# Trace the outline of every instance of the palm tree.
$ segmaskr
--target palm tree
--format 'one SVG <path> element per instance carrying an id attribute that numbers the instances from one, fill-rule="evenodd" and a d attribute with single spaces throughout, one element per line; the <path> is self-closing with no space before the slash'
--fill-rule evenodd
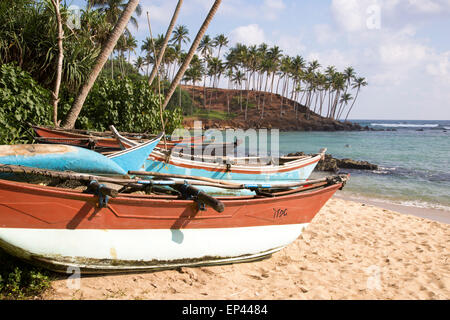
<path id="1" fill-rule="evenodd" d="M 151 40 L 148 36 L 143 42 L 142 47 L 141 45 L 141 50 L 146 52 L 145 60 L 146 68 L 147 66 L 146 74 L 148 77 L 149 73 L 149 66 L 154 63 L 155 58 L 154 60 L 152 53 L 153 52 L 152 45 L 152 38 Z"/>
<path id="2" fill-rule="evenodd" d="M 165 109 L 170 100 L 178 84 L 182 78 L 192 59 L 208 27 L 220 5 L 223 0 L 215 0 L 209 12 L 196 36 L 192 45 L 188 53 L 184 62 L 180 68 L 175 78 L 172 82 L 168 92 L 166 95 L 164 102 L 163 109 Z"/>
<path id="3" fill-rule="evenodd" d="M 240 87 L 240 110 L 242 113 L 242 89 L 243 81 L 245 81 L 246 80 L 245 75 L 245 73 L 244 73 L 239 70 L 233 75 L 232 81 L 237 85 L 235 86 Z"/>
<path id="4" fill-rule="evenodd" d="M 352 88 L 355 89 L 357 89 L 357 92 L 355 97 L 353 100 L 351 107 L 350 107 L 345 119 L 346 122 L 347 120 L 349 115 L 352 110 L 359 93 L 361 88 L 367 86 L 368 84 L 365 78 L 363 77 L 358 77 L 360 78 L 356 78 Z"/>
<path id="5" fill-rule="evenodd" d="M 212 53 L 213 48 L 215 44 L 209 35 L 205 35 L 202 39 L 200 43 L 199 42 L 198 50 L 203 57 L 205 65 L 207 65 Z M 204 96 L 204 107 L 206 110 L 206 99 L 207 95 L 206 88 L 206 80 L 207 74 L 205 71 L 204 76 L 204 82 L 203 86 Z"/>
<path id="6" fill-rule="evenodd" d="M 139 56 L 136 60 L 134 64 L 134 65 L 138 72 L 140 72 L 143 68 L 145 64 L 145 60 L 144 58 Z"/>
<path id="7" fill-rule="evenodd" d="M 177 46 L 175 46 L 177 53 L 177 59 L 178 65 L 181 65 L 181 55 L 182 51 L 181 49 L 182 43 L 186 44 L 190 42 L 189 33 L 189 32 L 188 28 L 184 25 L 179 25 L 174 29 L 173 34 L 173 36 L 171 42 Z M 179 106 L 181 109 L 181 86 L 179 86 Z M 175 73 L 175 68 L 174 71 Z"/>
<path id="8" fill-rule="evenodd" d="M 271 69 L 270 71 L 272 75 L 271 88 L 271 100 L 272 102 L 273 94 L 273 88 L 274 80 L 275 76 L 279 69 L 279 65 L 281 57 L 282 57 L 282 53 L 281 49 L 277 46 L 273 46 L 275 47 L 270 48 L 268 52 L 268 57 L 271 61 Z"/>
<path id="9" fill-rule="evenodd" d="M 74 101 L 74 103 L 68 113 L 63 124 L 63 128 L 73 128 L 89 92 L 96 80 L 108 58 L 112 52 L 118 40 L 123 33 L 129 21 L 139 4 L 139 0 L 129 0 L 127 4 L 109 37 L 98 56 L 90 74 L 80 90 Z"/>
<path id="10" fill-rule="evenodd" d="M 149 85 L 151 85 L 155 77 L 160 64 L 162 60 L 168 43 L 172 34 L 172 31 L 175 25 L 183 0 L 178 0 L 178 3 L 175 10 L 165 36 L 162 46 L 155 64 L 149 78 Z M 146 15 L 149 15 L 148 11 Z M 150 22 L 149 20 L 149 24 L 150 26 Z"/>
<path id="11" fill-rule="evenodd" d="M 198 50 L 203 57 L 205 59 L 211 56 L 212 54 L 212 50 L 214 46 L 214 42 L 213 41 L 209 35 L 205 35 L 202 39 L 198 47 Z"/>
<path id="12" fill-rule="evenodd" d="M 343 94 L 340 100 L 340 105 L 341 103 L 340 109 L 342 109 L 343 110 L 339 113 L 338 114 L 337 118 L 338 120 L 342 117 L 341 116 L 345 109 L 345 106 L 347 106 L 349 101 L 353 99 L 352 95 L 350 93 L 346 93 L 344 94 Z"/>
<path id="13" fill-rule="evenodd" d="M 347 93 L 352 81 L 355 77 L 355 72 L 353 67 L 347 67 L 342 73 L 344 78 L 345 84 L 345 89 L 343 95 L 344 95 Z M 343 107 L 345 107 L 342 103 L 338 111 L 338 116 L 343 110 L 340 109 Z"/>
<path id="14" fill-rule="evenodd" d="M 223 34 L 220 34 L 214 38 L 215 47 L 218 47 L 218 53 L 217 58 L 220 58 L 221 49 L 224 47 L 227 47 L 229 42 L 228 38 Z"/>
<path id="15" fill-rule="evenodd" d="M 331 117 L 332 119 L 336 119 L 337 106 L 342 91 L 345 90 L 345 85 L 346 83 L 345 78 L 343 74 L 339 72 L 336 72 L 332 80 L 332 88 L 335 93 L 334 100 L 331 107 Z"/>
<path id="16" fill-rule="evenodd" d="M 294 95 L 293 96 L 292 100 L 294 101 L 294 105 L 296 116 L 297 120 L 298 118 L 298 110 L 300 103 L 301 102 L 297 102 L 299 94 L 300 94 L 301 90 L 301 82 L 302 78 L 304 75 L 304 70 L 306 67 L 306 63 L 303 57 L 302 57 L 298 55 L 296 57 L 292 58 L 291 67 L 289 75 L 293 78 L 292 90 Z M 289 82 L 289 77 L 287 79 Z M 287 88 L 288 89 L 289 85 Z"/>
<path id="17" fill-rule="evenodd" d="M 276 91 L 277 94 L 278 92 L 278 88 L 280 81 L 284 79 L 284 84 L 282 89 L 281 98 L 280 111 L 280 115 L 281 117 L 283 107 L 284 97 L 284 92 L 288 90 L 289 80 L 288 74 L 292 71 L 292 67 L 293 67 L 291 58 L 288 56 L 283 56 L 280 62 L 280 73 Z"/>
<path id="18" fill-rule="evenodd" d="M 189 32 L 188 28 L 184 25 L 179 25 L 174 29 L 173 34 L 173 36 L 171 42 L 173 44 L 178 44 L 181 48 L 182 43 L 186 44 L 190 42 L 189 33 Z"/>
<path id="19" fill-rule="evenodd" d="M 104 15 L 106 21 L 109 25 L 113 26 L 120 16 L 124 10 L 126 6 L 126 2 L 123 0 L 88 0 L 88 8 L 94 7 L 98 8 L 98 12 Z M 129 21 L 133 24 L 136 29 L 138 29 L 138 23 L 136 18 L 132 16 Z M 135 12 L 138 17 L 142 14 L 142 8 L 139 4 L 136 8 Z M 113 77 L 114 63 L 114 49 L 111 58 L 111 72 Z M 126 26 L 124 32 L 128 35 L 132 34 Z M 106 42 L 107 37 L 105 37 Z"/>
<path id="20" fill-rule="evenodd" d="M 132 52 L 136 53 L 137 43 L 137 42 L 136 38 L 131 35 L 127 35 L 125 39 L 125 48 L 127 52 L 128 50 L 128 63 L 131 63 L 131 52 Z"/>
<path id="21" fill-rule="evenodd" d="M 63 45 L 64 32 L 63 28 L 61 15 L 60 8 L 60 0 L 51 0 L 54 9 L 57 22 L 58 36 L 57 35 L 58 45 L 58 57 L 55 82 L 54 89 L 52 93 L 53 115 L 53 121 L 56 128 L 58 125 L 58 119 L 57 115 L 59 98 L 59 92 L 61 83 L 63 67 L 64 52 Z"/>
<path id="22" fill-rule="evenodd" d="M 183 78 L 183 80 L 188 82 L 192 82 L 192 98 L 191 113 L 192 115 L 194 111 L 193 109 L 193 105 L 195 102 L 195 87 L 196 83 L 202 80 L 203 70 L 203 65 L 202 65 L 200 60 L 197 55 L 194 55 L 194 56 L 188 69 L 187 69 Z"/>
<path id="23" fill-rule="evenodd" d="M 317 84 L 319 92 L 320 101 L 319 108 L 319 115 L 322 116 L 323 109 L 323 105 L 325 98 L 327 87 L 327 79 L 325 75 L 323 73 L 319 72 L 317 75 Z"/>
<path id="24" fill-rule="evenodd" d="M 328 66 L 326 70 L 325 71 L 325 75 L 327 79 L 326 86 L 327 91 L 328 89 L 328 108 L 326 117 L 329 118 L 331 117 L 331 106 L 333 87 L 333 80 L 335 77 L 336 72 L 337 72 L 335 67 L 333 66 Z"/>
<path id="25" fill-rule="evenodd" d="M 105 14 L 106 19 L 112 26 L 117 21 L 124 11 L 128 3 L 124 0 L 88 0 L 88 7 L 98 7 L 100 12 Z M 137 30 L 138 26 L 137 20 L 135 17 L 131 16 L 129 20 L 134 26 Z M 136 15 L 139 17 L 142 13 L 142 8 L 139 3 L 135 10 Z M 127 27 L 125 29 L 127 33 L 130 33 Z"/>

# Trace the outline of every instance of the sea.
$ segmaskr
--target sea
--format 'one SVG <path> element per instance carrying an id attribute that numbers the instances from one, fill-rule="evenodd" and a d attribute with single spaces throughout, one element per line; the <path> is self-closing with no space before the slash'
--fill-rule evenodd
<path id="1" fill-rule="evenodd" d="M 308 153 L 318 153 L 320 148 L 328 148 L 327 152 L 336 158 L 346 158 L 365 161 L 378 165 L 380 169 L 371 171 L 355 170 L 342 170 L 351 174 L 351 178 L 341 194 L 359 198 L 367 198 L 389 203 L 418 207 L 444 210 L 450 212 L 450 121 L 369 120 L 352 120 L 353 122 L 376 129 L 384 129 L 384 131 L 332 132 L 280 132 L 279 141 L 279 154 L 285 154 L 302 151 Z"/>

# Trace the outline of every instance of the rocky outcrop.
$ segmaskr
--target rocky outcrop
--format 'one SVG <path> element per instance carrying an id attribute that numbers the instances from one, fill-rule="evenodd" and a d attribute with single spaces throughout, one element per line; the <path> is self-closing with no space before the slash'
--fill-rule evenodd
<path id="1" fill-rule="evenodd" d="M 318 171 L 335 172 L 339 172 L 338 160 L 333 158 L 331 155 L 327 154 L 326 154 L 324 158 L 325 159 L 320 160 L 315 170 Z"/>
<path id="2" fill-rule="evenodd" d="M 377 170 L 378 166 L 374 164 L 372 164 L 366 161 L 358 161 L 350 159 L 336 159 L 337 161 L 337 166 L 341 169 L 346 169 L 367 170 Z"/>
<path id="3" fill-rule="evenodd" d="M 339 121 L 322 116 L 312 111 L 307 111 L 306 107 L 298 104 L 297 102 L 281 97 L 280 95 L 253 91 L 248 92 L 248 109 L 245 113 L 247 102 L 247 91 L 206 88 L 207 93 L 206 110 L 204 107 L 204 87 L 183 86 L 184 89 L 195 97 L 194 106 L 196 110 L 201 110 L 200 115 L 196 115 L 192 116 L 186 115 L 183 121 L 183 125 L 187 130 L 193 127 L 194 121 L 199 120 L 203 122 L 204 129 L 222 129 L 226 128 L 245 129 L 278 129 L 281 131 L 327 131 L 331 132 L 340 131 L 365 131 L 374 129 L 347 121 Z M 237 102 L 242 93 L 244 99 L 242 107 Z"/>
<path id="4" fill-rule="evenodd" d="M 379 165 L 372 164 L 366 161 L 360 161 L 349 159 L 339 159 L 333 158 L 333 156 L 327 153 L 324 158 L 324 159 L 320 160 L 315 170 L 317 171 L 332 172 L 336 173 L 343 169 L 368 170 L 377 170 Z M 303 156 L 307 154 L 301 152 L 294 153 L 288 154 L 288 157 Z"/>

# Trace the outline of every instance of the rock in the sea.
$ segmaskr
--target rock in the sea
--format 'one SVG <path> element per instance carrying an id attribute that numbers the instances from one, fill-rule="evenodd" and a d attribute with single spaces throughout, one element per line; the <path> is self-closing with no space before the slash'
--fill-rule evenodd
<path id="1" fill-rule="evenodd" d="M 316 165 L 315 171 L 333 172 L 336 173 L 341 169 L 346 169 L 367 170 L 377 170 L 379 165 L 372 164 L 366 161 L 358 161 L 350 159 L 339 159 L 333 158 L 332 154 L 325 154 L 324 158 L 318 162 L 317 167 Z M 306 156 L 305 152 L 297 152 L 295 153 L 291 153 L 287 155 L 289 157 Z M 308 155 L 313 156 L 313 153 Z"/>
<path id="2" fill-rule="evenodd" d="M 350 159 L 336 159 L 337 161 L 337 166 L 341 169 L 347 169 L 368 170 L 377 170 L 379 166 L 370 163 L 366 161 L 358 161 Z"/>
<path id="3" fill-rule="evenodd" d="M 325 155 L 324 159 L 320 160 L 318 164 L 317 165 L 315 170 L 319 171 L 334 172 L 338 172 L 339 170 L 337 159 L 335 159 L 329 154 L 325 154 Z"/>

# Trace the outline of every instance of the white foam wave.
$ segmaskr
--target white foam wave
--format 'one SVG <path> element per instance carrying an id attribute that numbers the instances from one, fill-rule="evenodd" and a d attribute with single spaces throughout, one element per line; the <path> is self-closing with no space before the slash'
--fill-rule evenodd
<path id="1" fill-rule="evenodd" d="M 418 200 L 407 200 L 393 199 L 389 199 L 373 196 L 369 196 L 356 193 L 346 193 L 350 196 L 350 200 L 361 201 L 365 201 L 365 200 L 388 204 L 398 205 L 406 207 L 411 207 L 427 209 L 432 209 L 450 212 L 450 207 L 445 205 Z"/>
<path id="2" fill-rule="evenodd" d="M 410 128 L 408 127 L 415 128 L 434 128 L 439 127 L 439 124 L 404 124 L 398 123 L 394 124 L 380 123 L 374 123 L 370 124 L 373 126 L 392 127 L 399 127 Z"/>

